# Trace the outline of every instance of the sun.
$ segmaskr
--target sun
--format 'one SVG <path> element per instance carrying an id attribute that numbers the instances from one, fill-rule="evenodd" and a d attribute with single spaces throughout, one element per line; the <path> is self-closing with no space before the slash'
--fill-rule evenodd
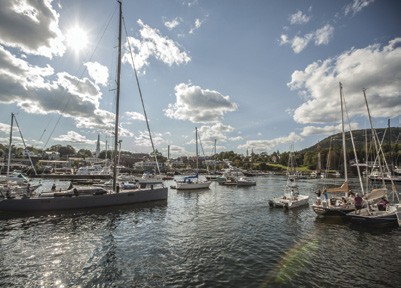
<path id="1" fill-rule="evenodd" d="M 88 43 L 88 36 L 85 30 L 77 26 L 68 30 L 67 34 L 66 35 L 66 40 L 67 46 L 73 50 L 74 50 L 74 52 L 78 53 L 84 49 L 85 49 Z"/>

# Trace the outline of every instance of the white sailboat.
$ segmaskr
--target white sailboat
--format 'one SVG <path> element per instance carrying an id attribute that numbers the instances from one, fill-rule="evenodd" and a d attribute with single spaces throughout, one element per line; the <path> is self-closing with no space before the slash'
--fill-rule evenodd
<path id="1" fill-rule="evenodd" d="M 296 181 L 295 164 L 295 157 L 293 151 L 293 146 L 289 156 L 289 162 L 287 174 L 288 176 L 286 186 L 284 191 L 284 195 L 275 197 L 269 200 L 268 203 L 270 207 L 282 207 L 287 209 L 291 209 L 302 206 L 305 206 L 309 204 L 309 196 L 305 195 L 299 194 L 299 189 L 298 185 Z"/>
<path id="2" fill-rule="evenodd" d="M 204 189 L 208 189 L 211 183 L 211 181 L 207 180 L 203 180 L 199 178 L 198 167 L 198 157 L 199 159 L 198 152 L 198 137 L 197 128 L 195 128 L 196 146 L 196 174 L 191 176 L 186 176 L 183 181 L 177 181 L 176 188 L 178 190 L 193 190 Z"/>
<path id="3" fill-rule="evenodd" d="M 340 88 L 340 99 L 341 113 L 342 135 L 343 164 L 344 181 L 340 187 L 334 187 L 324 188 L 323 191 L 318 191 L 318 195 L 316 201 L 312 204 L 312 208 L 314 212 L 320 216 L 344 216 L 355 209 L 354 203 L 354 199 L 355 198 L 351 197 L 348 178 L 347 158 L 346 153 L 345 127 L 344 124 L 344 107 L 342 91 L 342 86 L 339 82 Z"/>
<path id="4" fill-rule="evenodd" d="M 122 20 L 122 3 L 118 1 L 119 5 L 119 30 L 117 83 L 116 96 L 115 132 L 113 176 L 113 190 L 108 190 L 96 187 L 82 188 L 76 188 L 66 191 L 50 193 L 46 193 L 46 195 L 34 195 L 30 197 L 19 197 L 13 198 L 5 197 L 0 195 L 0 212 L 25 212 L 68 209 L 83 209 L 99 207 L 108 207 L 120 205 L 124 205 L 161 200 L 167 200 L 168 194 L 168 188 L 163 186 L 157 187 L 153 186 L 144 188 L 125 189 L 120 191 L 120 187 L 117 184 L 117 158 L 118 136 L 119 105 L 120 87 L 121 57 L 121 42 Z"/>
<path id="5" fill-rule="evenodd" d="M 387 197 L 387 188 L 384 179 L 382 179 L 382 187 L 378 189 L 374 189 L 367 195 L 379 195 L 373 199 L 364 197 L 367 204 L 365 208 L 348 213 L 347 216 L 351 221 L 353 223 L 367 225 L 397 225 L 401 227 L 401 205 L 394 181 L 391 181 L 392 194 L 393 196 L 392 203 L 388 202 Z M 373 137 L 373 141 L 375 148 L 380 171 L 382 175 L 390 170 L 385 157 L 382 147 L 375 129 L 374 129 L 366 96 L 365 90 L 364 88 L 363 92 L 368 115 L 369 120 Z M 382 202 L 377 202 L 378 199 L 382 199 Z M 387 171 L 383 171 L 383 167 L 385 167 Z"/>

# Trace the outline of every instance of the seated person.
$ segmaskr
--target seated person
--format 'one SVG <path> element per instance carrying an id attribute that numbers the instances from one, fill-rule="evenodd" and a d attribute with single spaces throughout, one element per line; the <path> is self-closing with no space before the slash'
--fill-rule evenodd
<path id="1" fill-rule="evenodd" d="M 385 211 L 388 203 L 390 202 L 384 197 L 383 196 L 378 204 L 377 204 L 379 212 L 380 211 Z"/>
<path id="2" fill-rule="evenodd" d="M 344 197 L 342 197 L 341 202 L 341 204 L 339 204 L 343 207 L 346 207 L 348 204 L 347 199 Z"/>

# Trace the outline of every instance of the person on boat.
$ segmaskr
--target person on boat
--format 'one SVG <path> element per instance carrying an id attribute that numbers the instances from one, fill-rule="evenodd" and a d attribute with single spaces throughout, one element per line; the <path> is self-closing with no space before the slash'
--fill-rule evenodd
<path id="1" fill-rule="evenodd" d="M 362 210 L 362 202 L 363 200 L 361 196 L 360 197 L 358 193 L 356 193 L 355 196 L 354 200 L 356 212 L 358 215 L 360 211 L 361 208 Z"/>
<path id="2" fill-rule="evenodd" d="M 319 188 L 317 192 L 314 193 L 317 195 L 315 204 L 318 205 L 322 204 L 321 203 L 321 196 L 322 192 Z"/>
<path id="3" fill-rule="evenodd" d="M 341 204 L 339 204 L 343 207 L 346 207 L 348 204 L 347 199 L 344 197 L 342 197 Z"/>
<path id="4" fill-rule="evenodd" d="M 27 185 L 26 196 L 29 198 L 31 195 L 31 187 L 29 186 L 32 186 L 28 183 Z"/>
<path id="5" fill-rule="evenodd" d="M 324 189 L 323 192 L 324 197 L 327 202 L 328 199 L 328 194 L 326 189 Z"/>
<path id="6" fill-rule="evenodd" d="M 72 182 L 70 182 L 70 184 L 68 188 L 66 189 L 69 190 L 70 190 L 74 188 Z"/>
<path id="7" fill-rule="evenodd" d="M 377 204 L 379 212 L 380 211 L 385 211 L 388 203 L 390 202 L 383 196 L 378 204 Z"/>
<path id="8" fill-rule="evenodd" d="M 10 199 L 11 197 L 12 199 L 10 188 L 8 185 L 6 188 L 6 198 Z"/>
<path id="9" fill-rule="evenodd" d="M 51 191 L 55 192 L 56 190 L 56 185 L 54 182 L 51 188 Z"/>

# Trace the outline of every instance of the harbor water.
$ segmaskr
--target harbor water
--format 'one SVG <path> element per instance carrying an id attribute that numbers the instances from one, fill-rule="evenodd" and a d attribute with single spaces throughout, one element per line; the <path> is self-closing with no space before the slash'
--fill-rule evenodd
<path id="1" fill-rule="evenodd" d="M 0 287 L 401 287 L 401 228 L 395 227 L 370 228 L 354 226 L 338 218 L 327 219 L 317 218 L 310 205 L 289 211 L 268 207 L 268 199 L 281 194 L 287 178 L 273 175 L 266 177 L 256 177 L 257 185 L 250 187 L 228 187 L 212 183 L 210 189 L 189 192 L 170 189 L 167 201 L 142 205 L 85 211 L 51 212 L 32 215 L 0 215 Z M 318 180 L 301 180 L 300 193 L 310 195 L 309 204 L 313 202 L 319 184 Z M 173 180 L 166 185 L 173 185 Z"/>

